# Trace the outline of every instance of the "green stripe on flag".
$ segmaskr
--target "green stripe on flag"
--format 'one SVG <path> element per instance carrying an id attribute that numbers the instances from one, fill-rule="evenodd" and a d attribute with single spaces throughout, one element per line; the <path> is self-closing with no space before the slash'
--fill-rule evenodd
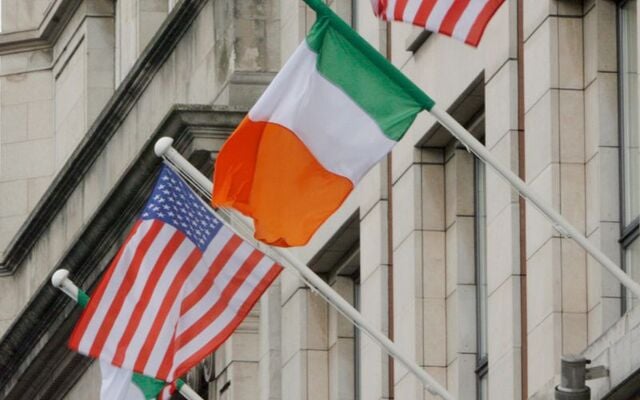
<path id="1" fill-rule="evenodd" d="M 400 140 L 419 112 L 424 109 L 430 110 L 436 103 L 394 66 L 323 3 L 317 0 L 305 0 L 317 13 L 317 20 L 307 36 L 307 43 L 313 51 L 318 54 L 318 71 L 327 79 L 340 88 L 369 115 L 377 122 L 383 132 L 393 140 Z"/>
<path id="2" fill-rule="evenodd" d="M 339 87 L 375 121 L 386 136 L 395 141 L 400 140 L 423 107 L 418 103 L 400 86 L 377 68 L 370 60 L 362 55 L 358 48 L 333 29 L 327 18 L 318 18 L 307 37 L 307 43 L 318 56 L 317 68 L 320 74 L 335 85 Z"/>
<path id="3" fill-rule="evenodd" d="M 137 386 L 141 390 L 144 395 L 146 400 L 151 400 L 157 398 L 167 384 L 166 382 L 150 377 L 134 373 L 132 376 L 132 380 L 133 384 Z"/>
<path id="4" fill-rule="evenodd" d="M 86 308 L 90 298 L 84 291 L 80 290 L 78 292 L 78 296 L 77 301 L 79 305 L 83 308 Z"/>

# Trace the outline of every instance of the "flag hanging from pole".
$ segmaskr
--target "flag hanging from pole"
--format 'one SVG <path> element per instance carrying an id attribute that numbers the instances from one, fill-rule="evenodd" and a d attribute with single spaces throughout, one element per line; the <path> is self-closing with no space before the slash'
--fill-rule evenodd
<path id="1" fill-rule="evenodd" d="M 419 112 L 434 105 L 425 95 L 336 16 L 328 12 L 318 17 L 310 32 L 222 148 L 215 164 L 213 204 L 222 207 L 232 207 L 254 219 L 256 239 L 278 246 L 297 246 L 306 244 L 317 229 L 342 203 L 367 171 L 387 154 L 406 132 Z"/>
<path id="2" fill-rule="evenodd" d="M 425 28 L 427 30 L 453 37 L 472 46 L 477 47 L 487 25 L 504 0 L 371 0 L 375 15 L 386 21 L 401 21 Z"/>
<path id="3" fill-rule="evenodd" d="M 100 360 L 99 365 L 102 377 L 100 395 L 100 400 L 169 400 L 172 394 L 181 387 L 184 383 L 179 380 L 177 382 L 169 384 L 163 381 L 135 373 L 129 370 L 116 367 L 104 361 Z M 78 304 L 83 308 L 86 307 L 90 299 L 88 295 L 74 284 L 66 286 L 61 284 L 66 278 L 66 274 L 62 280 L 58 280 L 54 275 L 52 281 L 54 285 L 59 288 L 73 299 Z M 63 269 L 57 272 L 64 272 Z"/>
<path id="4" fill-rule="evenodd" d="M 163 166 L 151 196 L 128 238 L 103 277 L 76 326 L 70 340 L 70 347 L 79 352 L 102 360 L 115 366 L 169 382 L 184 374 L 223 343 L 248 314 L 261 295 L 278 275 L 282 268 L 242 239 L 220 221 L 177 174 L 168 167 Z"/>

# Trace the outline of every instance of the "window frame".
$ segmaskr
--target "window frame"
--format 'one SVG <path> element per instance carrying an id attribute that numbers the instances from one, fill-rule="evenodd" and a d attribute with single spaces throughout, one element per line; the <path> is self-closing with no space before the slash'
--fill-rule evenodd
<path id="1" fill-rule="evenodd" d="M 480 399 L 484 399 L 482 389 L 483 381 L 487 380 L 486 384 L 488 385 L 489 359 L 488 350 L 488 293 L 484 292 L 487 297 L 483 300 L 486 307 L 486 312 L 482 311 L 483 303 L 480 287 L 482 281 L 486 280 L 488 265 L 488 261 L 486 257 L 486 206 L 487 202 L 486 197 L 486 175 L 487 169 L 482 160 L 474 155 L 474 255 L 476 287 L 476 354 L 476 394 Z M 480 183 L 479 176 L 479 166 L 483 167 L 483 181 L 484 189 L 482 192 L 485 198 L 482 204 L 478 196 Z M 484 205 L 485 213 L 484 227 L 479 227 L 479 214 L 480 204 Z M 481 252 L 478 248 L 480 244 L 479 237 L 482 228 L 484 231 L 484 251 Z M 483 325 L 479 318 L 484 315 L 486 319 Z M 479 350 L 484 347 L 484 354 Z M 482 342 L 486 339 L 486 347 Z M 484 256 L 484 260 L 480 259 Z M 483 329 L 486 325 L 487 329 Z M 484 280 L 482 276 L 484 273 Z"/>
<path id="2" fill-rule="evenodd" d="M 616 28 L 617 62 L 617 86 L 618 92 L 617 96 L 618 116 L 618 135 L 619 145 L 618 149 L 619 163 L 619 196 L 620 230 L 618 241 L 620 245 L 621 257 L 620 267 L 629 274 L 629 267 L 627 264 L 626 253 L 630 246 L 637 240 L 640 235 L 640 214 L 627 223 L 626 219 L 626 197 L 628 188 L 626 182 L 626 158 L 625 154 L 626 140 L 625 134 L 626 120 L 624 97 L 626 80 L 624 78 L 624 60 L 625 50 L 623 44 L 623 38 L 625 34 L 625 28 L 623 18 L 623 9 L 630 0 L 616 0 Z M 629 310 L 629 294 L 627 289 L 621 284 L 621 314 Z"/>

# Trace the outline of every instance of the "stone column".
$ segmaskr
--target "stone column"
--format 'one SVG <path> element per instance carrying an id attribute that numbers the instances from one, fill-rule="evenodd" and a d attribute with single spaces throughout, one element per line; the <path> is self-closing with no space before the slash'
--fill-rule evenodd
<path id="1" fill-rule="evenodd" d="M 490 168 L 486 167 L 486 205 L 488 324 L 488 353 L 489 367 L 488 374 L 489 398 L 497 400 L 521 399 L 522 385 L 521 353 L 520 270 L 520 235 L 518 195 L 504 179 Z M 485 83 L 485 145 L 503 166 L 510 168 L 513 172 L 518 173 L 518 114 L 517 37 L 516 30 L 517 12 L 516 1 L 507 3 L 499 9 L 484 35 L 480 48 L 486 52 Z"/>
<path id="2" fill-rule="evenodd" d="M 530 187 L 556 208 L 580 231 L 585 231 L 585 170 L 584 147 L 583 7 L 581 2 L 550 1 L 525 1 L 524 17 L 525 54 L 526 164 L 526 179 Z M 587 301 L 586 288 L 587 272 L 585 252 L 569 239 L 562 238 L 549 221 L 531 206 L 527 204 L 526 215 L 527 224 L 528 346 L 528 396 L 548 397 L 559 380 L 560 355 L 579 352 L 587 346 Z"/>
<path id="3" fill-rule="evenodd" d="M 281 320 L 281 290 L 280 279 L 277 279 L 272 285 L 263 295 L 260 301 L 260 329 L 259 333 L 260 341 L 260 345 L 259 352 L 260 356 L 258 368 L 259 378 L 259 400 L 280 400 L 282 397 L 281 369 L 282 365 L 281 354 L 282 345 L 281 342 L 282 333 Z"/>
<path id="4" fill-rule="evenodd" d="M 215 352 L 215 386 L 218 391 L 219 398 L 231 400 L 246 400 L 259 398 L 259 385 L 257 380 L 260 360 L 259 345 L 260 303 L 258 303 L 242 323 L 222 346 Z"/>
<path id="5" fill-rule="evenodd" d="M 383 333 L 388 334 L 389 315 L 388 304 L 388 272 L 389 274 L 387 217 L 388 211 L 387 186 L 387 162 L 383 161 L 372 169 L 364 179 L 360 187 L 360 245 L 361 249 L 360 270 L 360 311 L 365 318 Z M 362 334 L 360 338 L 360 366 L 361 382 L 359 390 L 361 399 L 385 399 L 389 397 L 389 357 L 379 346 L 366 335 Z"/>
<path id="6" fill-rule="evenodd" d="M 616 263 L 621 264 L 619 238 L 620 227 L 619 190 L 619 161 L 618 92 L 616 26 L 616 5 L 612 0 L 584 2 L 584 63 L 585 153 L 584 157 L 586 168 L 586 235 L 595 243 Z M 597 262 L 591 257 L 587 255 L 588 317 L 588 342 L 592 343 L 596 339 L 619 318 L 621 303 L 621 287 L 619 282 Z"/>
<path id="7" fill-rule="evenodd" d="M 355 375 L 356 371 L 355 366 L 355 328 L 352 323 L 345 318 L 334 308 L 330 306 L 328 310 L 328 378 L 329 400 L 355 400 L 355 384 L 356 380 Z M 346 300 L 353 305 L 355 300 L 355 284 L 353 279 L 349 277 L 337 276 L 334 281 L 330 283 L 333 289 Z M 361 395 L 360 398 L 365 399 Z"/>
<path id="8" fill-rule="evenodd" d="M 453 147 L 446 151 L 445 178 L 445 189 L 446 209 L 445 216 L 446 238 L 446 292 L 447 360 L 447 374 L 448 386 L 453 395 L 459 398 L 476 399 L 476 387 L 467 383 L 475 382 L 476 356 L 476 300 L 474 242 L 474 229 L 475 225 L 474 212 L 474 157 L 464 149 Z"/>
<path id="9" fill-rule="evenodd" d="M 394 285 L 394 339 L 403 352 L 409 355 L 413 354 L 417 363 L 422 366 L 443 385 L 447 387 L 447 361 L 446 356 L 448 327 L 446 314 L 445 287 L 445 196 L 443 156 L 442 150 L 417 150 L 409 143 L 401 143 L 394 155 L 393 209 Z M 395 362 L 395 397 L 416 399 L 431 398 L 422 385 L 408 370 Z"/>
<path id="10" fill-rule="evenodd" d="M 282 353 L 281 357 L 282 365 L 282 400 L 329 400 L 328 345 L 328 306 L 324 299 L 313 293 L 296 278 L 292 273 L 284 271 L 281 280 L 282 287 L 281 300 L 282 314 L 281 343 Z"/>

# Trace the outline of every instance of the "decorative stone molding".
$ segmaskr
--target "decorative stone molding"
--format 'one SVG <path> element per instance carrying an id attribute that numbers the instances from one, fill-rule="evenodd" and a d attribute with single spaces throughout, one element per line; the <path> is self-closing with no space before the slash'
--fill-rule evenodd
<path id="1" fill-rule="evenodd" d="M 30 251 L 87 172 L 136 103 L 138 99 L 189 27 L 207 0 L 182 0 L 174 8 L 131 70 L 90 128 L 76 149 L 53 181 L 48 191 L 38 203 L 7 248 L 4 259 L 0 260 L 0 276 L 12 275 L 21 265 Z M 3 45 L 0 40 L 0 53 Z M 67 0 L 68 4 L 76 0 Z"/>

